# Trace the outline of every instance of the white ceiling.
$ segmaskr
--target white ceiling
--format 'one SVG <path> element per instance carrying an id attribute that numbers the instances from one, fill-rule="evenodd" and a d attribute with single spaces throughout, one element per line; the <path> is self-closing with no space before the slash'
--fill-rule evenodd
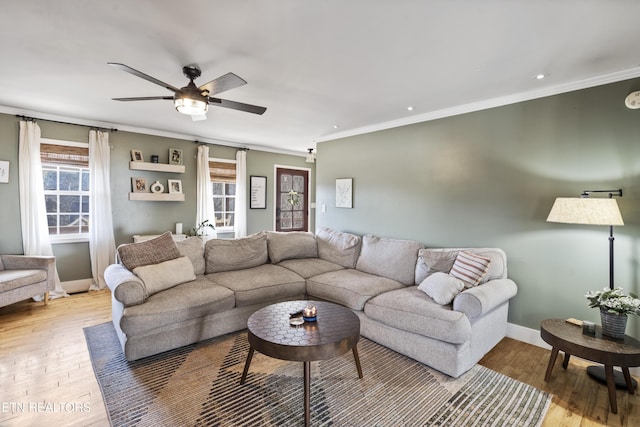
<path id="1" fill-rule="evenodd" d="M 640 76 L 640 0 L 345 0 L 102 0 L 22 0 L 3 2 L 0 14 L 0 112 L 29 115 L 207 141 L 303 153 L 320 141 L 363 132 Z M 198 85 L 231 71 L 249 81 L 247 85 L 219 94 L 221 98 L 268 107 L 262 116 L 211 106 L 207 121 L 196 122 L 175 111 L 171 101 L 116 102 L 111 97 L 173 95 L 168 90 L 108 66 L 106 62 L 121 62 L 179 88 L 188 82 L 181 72 L 182 65 L 198 63 L 203 72 Z M 541 81 L 534 77 L 541 72 L 548 75 Z"/>

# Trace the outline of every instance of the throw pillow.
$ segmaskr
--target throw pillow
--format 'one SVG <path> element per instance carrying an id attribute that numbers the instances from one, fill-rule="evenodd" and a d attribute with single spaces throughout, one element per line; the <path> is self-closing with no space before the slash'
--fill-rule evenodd
<path id="1" fill-rule="evenodd" d="M 192 263 L 186 255 L 172 260 L 166 261 L 156 264 L 137 267 L 132 272 L 139 277 L 144 283 L 147 297 L 159 292 L 177 285 L 183 283 L 195 280 L 195 276 Z"/>
<path id="2" fill-rule="evenodd" d="M 267 237 L 265 232 L 260 232 L 246 237 L 234 239 L 214 239 L 210 240 L 205 244 L 206 274 L 228 271 L 241 270 L 256 267 L 268 263 Z"/>
<path id="3" fill-rule="evenodd" d="M 119 258 L 122 263 L 128 270 L 132 271 L 136 268 L 142 266 L 155 264 L 174 259 L 179 258 L 181 255 L 172 237 L 170 232 L 166 232 L 155 238 L 141 242 L 120 245 L 117 250 Z"/>
<path id="4" fill-rule="evenodd" d="M 318 252 L 317 243 L 314 234 L 310 232 L 277 232 L 269 231 L 267 234 L 267 244 L 269 257 L 272 263 L 276 264 L 284 260 L 290 259 L 307 258 L 318 258 Z"/>
<path id="5" fill-rule="evenodd" d="M 463 281 L 467 288 L 478 285 L 488 270 L 491 259 L 484 257 L 465 251 L 460 251 L 458 254 L 449 274 Z"/>
<path id="6" fill-rule="evenodd" d="M 389 278 L 397 281 L 406 285 L 414 285 L 416 264 L 419 250 L 423 247 L 421 243 L 414 241 L 379 237 L 368 234 L 363 237 L 361 252 L 356 265 L 356 269 L 368 273 Z"/>
<path id="7" fill-rule="evenodd" d="M 465 287 L 465 283 L 459 279 L 443 272 L 436 272 L 423 280 L 418 287 L 418 289 L 424 292 L 437 303 L 443 305 L 450 304 L 453 300 Z"/>
<path id="8" fill-rule="evenodd" d="M 192 261 L 194 272 L 197 275 L 201 275 L 205 273 L 204 244 L 202 240 L 198 237 L 193 236 L 187 238 L 182 241 L 175 243 L 182 256 L 186 256 Z"/>
<path id="9" fill-rule="evenodd" d="M 355 268 L 358 257 L 360 253 L 361 245 L 361 237 L 353 234 L 338 231 L 324 227 L 320 227 L 316 232 L 316 236 L 319 258 L 342 266 L 346 268 Z"/>

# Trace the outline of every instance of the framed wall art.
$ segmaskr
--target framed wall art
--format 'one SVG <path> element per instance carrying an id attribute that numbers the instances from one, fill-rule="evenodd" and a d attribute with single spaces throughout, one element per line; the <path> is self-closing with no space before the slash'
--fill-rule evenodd
<path id="1" fill-rule="evenodd" d="M 266 194 L 267 176 L 250 176 L 250 209 L 266 209 Z"/>
<path id="2" fill-rule="evenodd" d="M 341 208 L 352 208 L 353 206 L 352 196 L 353 184 L 353 178 L 341 178 L 336 180 L 336 207 Z"/>
<path id="3" fill-rule="evenodd" d="M 9 181 L 9 172 L 10 162 L 8 161 L 0 160 L 0 183 L 8 183 Z"/>

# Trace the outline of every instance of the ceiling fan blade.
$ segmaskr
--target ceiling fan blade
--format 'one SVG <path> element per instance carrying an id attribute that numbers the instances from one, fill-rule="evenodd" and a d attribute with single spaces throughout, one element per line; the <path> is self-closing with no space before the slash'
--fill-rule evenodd
<path id="1" fill-rule="evenodd" d="M 150 97 L 136 97 L 116 98 L 112 98 L 112 100 L 123 101 L 133 101 L 154 100 L 172 100 L 175 98 L 171 96 L 152 96 Z"/>
<path id="2" fill-rule="evenodd" d="M 207 90 L 209 95 L 213 95 L 247 84 L 246 81 L 235 74 L 231 72 L 228 73 L 200 86 L 199 89 L 202 91 Z"/>
<path id="3" fill-rule="evenodd" d="M 109 61 L 108 65 L 110 65 L 121 70 L 136 76 L 163 87 L 174 92 L 178 92 L 180 89 L 173 86 L 132 68 L 124 64 L 118 63 L 110 63 Z"/>
<path id="4" fill-rule="evenodd" d="M 262 115 L 266 110 L 266 108 L 254 105 L 248 104 L 216 98 L 209 97 L 209 104 L 217 106 L 247 112 Z"/>

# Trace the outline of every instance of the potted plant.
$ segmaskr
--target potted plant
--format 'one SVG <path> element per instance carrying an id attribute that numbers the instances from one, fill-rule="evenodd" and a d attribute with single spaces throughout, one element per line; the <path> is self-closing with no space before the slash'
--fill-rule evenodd
<path id="1" fill-rule="evenodd" d="M 209 235 L 209 230 L 214 230 L 215 232 L 215 228 L 214 225 L 210 223 L 208 219 L 203 221 L 195 227 L 191 229 L 189 233 L 187 234 L 190 236 L 196 236 L 202 238 L 205 236 Z"/>
<path id="2" fill-rule="evenodd" d="M 589 291 L 585 296 L 589 302 L 589 307 L 600 309 L 603 334 L 615 338 L 624 338 L 627 320 L 627 315 L 632 314 L 638 315 L 638 311 L 640 308 L 640 299 L 634 294 L 625 295 L 622 288 L 609 289 L 605 287 L 602 291 Z"/>

